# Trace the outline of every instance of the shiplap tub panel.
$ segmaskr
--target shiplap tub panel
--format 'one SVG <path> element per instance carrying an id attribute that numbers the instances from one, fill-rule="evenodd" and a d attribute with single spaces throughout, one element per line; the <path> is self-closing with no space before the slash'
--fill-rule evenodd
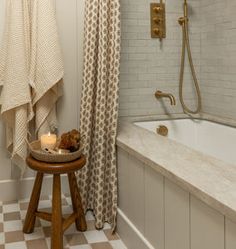
<path id="1" fill-rule="evenodd" d="M 189 200 L 189 193 L 184 190 L 173 183 L 166 179 L 165 182 L 165 249 L 174 249 L 178 248 L 185 249 L 189 249 L 190 243 L 190 218 L 189 213 L 190 215 Z"/>
<path id="2" fill-rule="evenodd" d="M 236 223 L 235 223 L 230 220 L 226 218 L 225 221 L 225 247 L 226 245 L 225 249 L 235 249 L 236 247 Z"/>
<path id="3" fill-rule="evenodd" d="M 164 249 L 164 188 L 164 177 L 153 170 L 152 168 L 145 166 L 145 201 L 144 199 L 145 205 L 145 236 L 150 243 L 156 248 L 160 249 Z"/>
<path id="4" fill-rule="evenodd" d="M 192 196 L 190 201 L 191 205 L 191 213 L 190 218 L 191 228 L 191 249 L 224 249 L 224 216 L 215 210 L 205 204 L 196 198 Z"/>

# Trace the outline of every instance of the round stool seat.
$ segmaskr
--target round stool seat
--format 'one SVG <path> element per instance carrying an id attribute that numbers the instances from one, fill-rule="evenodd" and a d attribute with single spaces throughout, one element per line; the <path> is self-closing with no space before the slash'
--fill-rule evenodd
<path id="1" fill-rule="evenodd" d="M 30 168 L 36 171 L 48 174 L 63 174 L 67 173 L 74 172 L 80 169 L 85 165 L 86 161 L 86 159 L 84 155 L 78 159 L 74 161 L 62 163 L 50 163 L 39 161 L 35 159 L 31 156 L 29 156 L 26 160 L 27 163 Z"/>

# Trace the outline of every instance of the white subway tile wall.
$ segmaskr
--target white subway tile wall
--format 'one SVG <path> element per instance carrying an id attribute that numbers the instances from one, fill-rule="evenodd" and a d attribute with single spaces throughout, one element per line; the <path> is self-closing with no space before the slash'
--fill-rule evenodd
<path id="1" fill-rule="evenodd" d="M 150 3 L 159 1 L 143 0 L 121 0 L 122 36 L 121 70 L 120 81 L 120 116 L 137 116 L 162 114 L 171 113 L 183 113 L 179 100 L 178 93 L 180 64 L 182 40 L 182 31 L 177 21 L 179 17 L 183 15 L 182 5 L 184 0 L 166 0 L 166 15 L 167 37 L 162 43 L 157 39 L 152 39 L 150 35 Z M 201 41 L 200 0 L 189 0 L 191 21 L 190 30 L 190 36 L 193 55 L 196 70 L 200 79 L 200 50 Z M 185 76 L 185 86 L 184 95 L 187 103 L 191 106 L 195 106 L 195 97 L 192 79 L 188 63 L 186 63 Z M 154 94 L 157 89 L 174 94 L 177 100 L 177 104 L 175 107 L 171 106 L 169 100 L 159 100 L 155 99 Z"/>
<path id="2" fill-rule="evenodd" d="M 201 23 L 202 28 L 201 35 L 201 86 L 203 97 L 203 108 L 204 112 L 215 115 L 236 119 L 236 14 L 236 2 L 231 0 L 219 1 L 221 0 L 201 0 L 201 16 L 202 14 Z"/>

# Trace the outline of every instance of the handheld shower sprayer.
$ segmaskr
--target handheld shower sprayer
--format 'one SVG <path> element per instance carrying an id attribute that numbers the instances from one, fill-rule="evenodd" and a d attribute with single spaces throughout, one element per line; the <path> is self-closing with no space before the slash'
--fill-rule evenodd
<path id="1" fill-rule="evenodd" d="M 200 112 L 202 107 L 202 103 L 200 89 L 196 74 L 192 57 L 190 44 L 188 26 L 188 7 L 187 0 L 184 0 L 183 8 L 184 12 L 184 16 L 180 17 L 178 20 L 179 23 L 182 27 L 182 32 L 183 36 L 182 41 L 182 48 L 181 65 L 180 72 L 179 91 L 180 101 L 182 106 L 185 113 L 192 114 L 196 114 Z M 185 59 L 186 49 L 193 79 L 197 97 L 197 106 L 195 110 L 191 110 L 185 103 L 183 95 L 184 74 L 185 63 Z"/>

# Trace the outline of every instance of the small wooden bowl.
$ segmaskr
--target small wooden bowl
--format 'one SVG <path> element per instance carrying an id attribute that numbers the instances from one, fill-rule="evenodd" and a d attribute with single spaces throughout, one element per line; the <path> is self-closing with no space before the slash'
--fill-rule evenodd
<path id="1" fill-rule="evenodd" d="M 29 144 L 29 148 L 31 156 L 37 160 L 50 163 L 60 163 L 73 161 L 81 157 L 83 153 L 83 146 L 80 146 L 80 149 L 74 152 L 68 153 L 56 154 L 52 154 L 45 152 L 41 150 L 41 144 L 39 140 L 37 140 L 30 143 Z"/>

